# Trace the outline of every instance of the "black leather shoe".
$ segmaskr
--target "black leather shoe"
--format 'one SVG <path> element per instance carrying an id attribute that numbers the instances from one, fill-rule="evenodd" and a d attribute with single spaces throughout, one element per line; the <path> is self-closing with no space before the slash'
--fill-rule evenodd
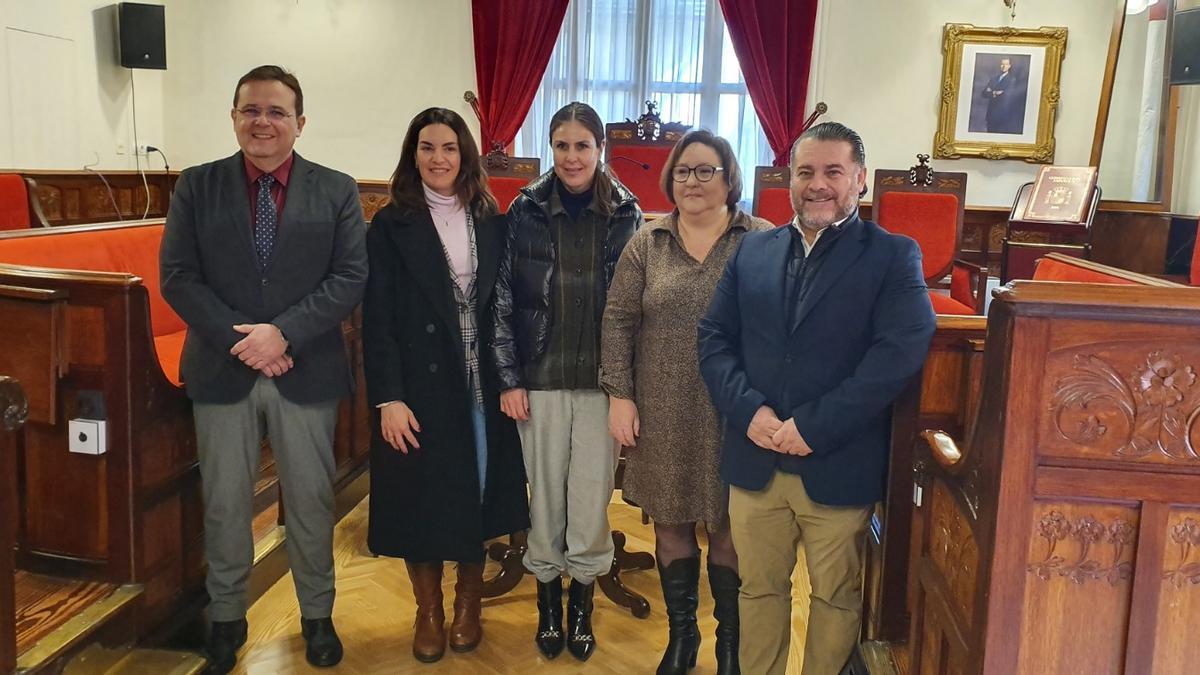
<path id="1" fill-rule="evenodd" d="M 213 621 L 205 650 L 210 664 L 209 672 L 215 675 L 223 675 L 231 671 L 236 663 L 237 651 L 246 643 L 248 622 L 244 619 L 239 620 L 223 622 Z"/>
<path id="2" fill-rule="evenodd" d="M 337 635 L 331 618 L 313 619 L 307 619 L 301 618 L 302 634 L 307 643 L 306 658 L 309 663 L 316 667 L 330 667 L 339 663 L 343 655 L 343 646 Z"/>
<path id="3" fill-rule="evenodd" d="M 665 567 L 659 565 L 659 572 L 669 626 L 669 641 L 657 670 L 657 675 L 682 675 L 695 666 L 701 640 L 697 628 L 698 587 L 700 560 L 698 556 L 677 559 Z"/>
<path id="4" fill-rule="evenodd" d="M 537 582 L 537 599 L 539 617 L 538 630 L 535 641 L 540 652 L 548 659 L 553 659 L 561 653 L 565 645 L 564 634 L 562 624 L 563 613 L 562 596 L 562 582 L 560 578 L 547 583 Z"/>
<path id="5" fill-rule="evenodd" d="M 596 642 L 590 620 L 593 608 L 594 582 L 586 585 L 572 579 L 569 586 L 567 615 L 568 621 L 568 633 L 567 648 L 574 657 L 581 661 L 585 661 L 595 652 Z"/>

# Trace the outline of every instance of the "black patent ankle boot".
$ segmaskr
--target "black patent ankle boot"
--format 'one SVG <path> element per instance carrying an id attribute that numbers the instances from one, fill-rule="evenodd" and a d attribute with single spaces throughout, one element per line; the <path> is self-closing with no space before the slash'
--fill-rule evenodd
<path id="1" fill-rule="evenodd" d="M 537 581 L 537 600 L 539 617 L 538 630 L 535 641 L 540 652 L 548 659 L 553 659 L 561 653 L 565 645 L 563 626 L 562 583 L 561 579 L 557 578 L 547 583 Z"/>
<path id="2" fill-rule="evenodd" d="M 568 623 L 568 649 L 575 658 L 581 661 L 585 661 L 594 653 L 596 646 L 596 642 L 591 623 L 591 616 L 593 609 L 593 598 L 595 583 L 584 584 L 572 579 L 569 586 L 567 615 Z"/>

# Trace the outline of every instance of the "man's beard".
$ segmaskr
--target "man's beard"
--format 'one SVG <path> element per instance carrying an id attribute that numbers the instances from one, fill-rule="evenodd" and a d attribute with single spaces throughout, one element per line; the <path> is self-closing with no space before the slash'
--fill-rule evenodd
<path id="1" fill-rule="evenodd" d="M 843 200 L 835 200 L 836 209 L 832 215 L 817 215 L 809 212 L 802 206 L 808 202 L 802 202 L 800 208 L 796 208 L 796 204 L 792 203 L 794 210 L 797 214 L 800 225 L 806 229 L 815 230 L 821 230 L 837 222 L 846 219 L 857 207 L 858 198 L 852 193 L 848 193 Z"/>

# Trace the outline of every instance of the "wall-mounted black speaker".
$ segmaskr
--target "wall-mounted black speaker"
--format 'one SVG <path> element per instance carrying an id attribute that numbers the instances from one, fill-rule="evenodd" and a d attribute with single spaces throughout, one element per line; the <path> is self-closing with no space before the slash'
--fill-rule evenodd
<path id="1" fill-rule="evenodd" d="M 118 34 L 121 65 L 128 68 L 159 69 L 166 69 L 165 26 L 164 6 L 138 3 L 123 2 L 118 4 Z"/>
<path id="2" fill-rule="evenodd" d="M 1170 85 L 1200 84 L 1200 9 L 1191 9 L 1175 13 L 1173 20 Z"/>

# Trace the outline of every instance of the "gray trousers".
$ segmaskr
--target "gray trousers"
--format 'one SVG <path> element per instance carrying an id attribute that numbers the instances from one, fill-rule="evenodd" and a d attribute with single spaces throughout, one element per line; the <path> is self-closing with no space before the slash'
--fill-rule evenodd
<path id="1" fill-rule="evenodd" d="M 194 409 L 205 512 L 205 544 L 208 563 L 207 588 L 211 600 L 210 614 L 213 621 L 237 621 L 246 615 L 245 587 L 253 564 L 252 504 L 262 438 L 269 435 L 282 489 L 286 524 L 286 548 L 302 616 L 311 619 L 331 617 L 335 594 L 332 549 L 334 518 L 333 478 L 335 470 L 333 443 L 338 401 L 300 405 L 281 397 L 273 379 L 261 375 L 246 399 L 232 404 L 194 403 Z"/>
<path id="2" fill-rule="evenodd" d="M 614 553 L 607 515 L 607 510 L 613 489 L 618 453 L 616 444 L 607 432 L 608 396 L 599 390 L 529 391 L 530 420 L 518 423 L 529 486 L 531 527 L 524 564 L 541 582 L 550 582 L 565 572 L 573 579 L 586 584 L 610 570 Z"/>

